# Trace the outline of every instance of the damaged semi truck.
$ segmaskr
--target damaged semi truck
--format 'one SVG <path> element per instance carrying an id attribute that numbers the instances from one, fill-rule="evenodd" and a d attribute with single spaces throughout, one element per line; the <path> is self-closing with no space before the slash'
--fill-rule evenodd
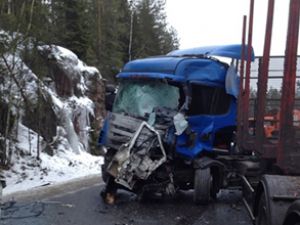
<path id="1" fill-rule="evenodd" d="M 176 50 L 164 56 L 135 60 L 127 63 L 118 75 L 119 86 L 113 106 L 105 120 L 103 128 L 100 133 L 99 144 L 106 147 L 105 162 L 102 168 L 103 179 L 106 183 L 106 187 L 102 194 L 105 199 L 114 197 L 118 188 L 123 188 L 143 196 L 153 193 L 164 195 L 175 195 L 178 190 L 185 190 L 194 189 L 194 203 L 207 204 L 211 198 L 215 198 L 220 189 L 229 186 L 234 186 L 238 179 L 233 164 L 239 163 L 246 171 L 250 167 L 259 169 L 256 161 L 252 159 L 251 153 L 239 157 L 234 145 L 234 135 L 236 128 L 237 104 L 237 98 L 239 87 L 239 80 L 234 62 L 241 59 L 242 45 L 237 45 L 198 48 L 185 50 Z M 225 57 L 231 61 L 230 65 L 213 57 Z M 252 60 L 255 55 L 251 49 Z M 246 52 L 248 47 L 244 47 Z"/>
<path id="2" fill-rule="evenodd" d="M 103 179 L 107 184 L 103 194 L 103 198 L 114 196 L 118 188 L 123 188 L 141 195 L 153 192 L 162 194 L 173 195 L 179 190 L 194 189 L 194 202 L 205 204 L 218 193 L 221 188 L 239 188 L 243 193 L 243 201 L 253 222 L 258 225 L 300 225 L 300 136 L 299 121 L 294 112 L 300 109 L 298 85 L 300 56 L 297 56 L 300 18 L 300 0 L 290 0 L 285 57 L 270 57 L 274 4 L 275 0 L 269 0 L 263 56 L 256 59 L 257 71 L 251 71 L 251 61 L 255 60 L 252 46 L 252 35 L 254 8 L 254 0 L 250 0 L 250 6 L 247 47 L 246 42 L 246 16 L 244 16 L 242 45 L 210 47 L 174 51 L 165 56 L 137 60 L 127 63 L 122 71 L 118 76 L 120 84 L 112 110 L 107 116 L 98 143 L 107 148 L 103 170 Z M 267 135 L 265 128 L 268 123 L 268 113 L 275 110 L 279 113 L 277 119 L 272 121 L 278 129 L 275 135 Z M 268 91 L 278 81 L 282 80 L 278 97 L 269 97 Z M 216 57 L 226 57 L 233 60 L 230 65 L 213 58 Z M 252 95 L 250 85 L 257 84 L 256 94 Z M 236 72 L 240 66 L 240 83 Z M 240 93 L 238 103 L 236 97 Z"/>

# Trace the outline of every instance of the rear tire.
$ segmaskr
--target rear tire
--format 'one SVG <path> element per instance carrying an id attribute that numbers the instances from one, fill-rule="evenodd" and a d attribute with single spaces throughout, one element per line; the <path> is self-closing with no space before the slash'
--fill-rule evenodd
<path id="1" fill-rule="evenodd" d="M 208 168 L 202 169 L 200 168 L 195 170 L 194 181 L 194 201 L 196 204 L 200 204 L 205 205 L 209 203 L 211 195 L 212 179 L 210 168 Z"/>
<path id="2" fill-rule="evenodd" d="M 268 218 L 271 216 L 269 215 L 268 214 L 269 210 L 268 210 L 266 202 L 266 197 L 264 192 L 260 197 L 258 208 L 258 214 L 255 223 L 255 225 L 268 225 Z"/>

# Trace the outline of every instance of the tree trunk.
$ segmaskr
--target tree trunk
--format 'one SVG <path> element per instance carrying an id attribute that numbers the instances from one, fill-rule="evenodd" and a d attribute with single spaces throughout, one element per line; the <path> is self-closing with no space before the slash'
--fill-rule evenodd
<path id="1" fill-rule="evenodd" d="M 101 26 L 102 20 L 101 15 L 102 17 L 102 9 L 103 11 L 102 4 L 102 0 L 96 0 L 96 9 L 97 7 L 96 15 L 97 21 L 96 25 L 97 31 L 97 47 L 96 51 L 97 59 L 100 63 L 101 61 L 100 56 L 101 52 L 102 34 L 102 30 Z"/>

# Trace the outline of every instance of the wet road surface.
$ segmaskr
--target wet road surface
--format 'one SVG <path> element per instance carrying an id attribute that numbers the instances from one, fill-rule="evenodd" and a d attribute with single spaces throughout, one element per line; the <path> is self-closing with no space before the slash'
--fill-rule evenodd
<path id="1" fill-rule="evenodd" d="M 117 203 L 113 206 L 109 206 L 103 203 L 99 195 L 102 185 L 95 185 L 82 190 L 70 192 L 60 196 L 53 197 L 49 197 L 40 201 L 33 201 L 27 200 L 24 202 L 17 202 L 13 205 L 5 204 L 0 225 L 94 225 L 98 224 L 105 225 L 159 225 L 163 224 L 170 225 L 201 225 L 209 224 L 216 225 L 235 224 L 252 225 L 251 221 L 244 206 L 241 201 L 241 194 L 236 191 L 223 191 L 218 195 L 218 199 L 207 206 L 197 206 L 193 204 L 192 197 L 192 192 L 188 192 L 180 193 L 176 199 L 154 200 L 146 202 L 141 202 L 137 201 L 135 195 L 124 191 L 119 192 Z"/>

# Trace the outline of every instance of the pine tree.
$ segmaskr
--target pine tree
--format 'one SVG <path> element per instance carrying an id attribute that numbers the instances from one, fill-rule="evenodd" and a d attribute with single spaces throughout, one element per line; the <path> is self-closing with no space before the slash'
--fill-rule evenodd
<path id="1" fill-rule="evenodd" d="M 124 62 L 128 60 L 127 53 L 128 43 L 129 25 L 129 6 L 126 0 L 95 0 L 94 4 L 96 9 L 95 14 L 96 19 L 94 23 L 94 39 L 92 45 L 96 51 L 92 55 L 96 55 L 98 67 L 105 78 L 111 81 L 113 81 L 116 73 L 122 68 Z"/>
<path id="2" fill-rule="evenodd" d="M 160 55 L 165 54 L 170 51 L 178 48 L 178 41 L 176 31 L 172 28 L 168 28 L 168 25 L 166 21 L 166 14 L 164 10 L 165 6 L 165 0 L 141 0 L 137 2 L 136 11 L 136 18 L 134 33 L 134 58 L 146 57 L 153 55 Z"/>

